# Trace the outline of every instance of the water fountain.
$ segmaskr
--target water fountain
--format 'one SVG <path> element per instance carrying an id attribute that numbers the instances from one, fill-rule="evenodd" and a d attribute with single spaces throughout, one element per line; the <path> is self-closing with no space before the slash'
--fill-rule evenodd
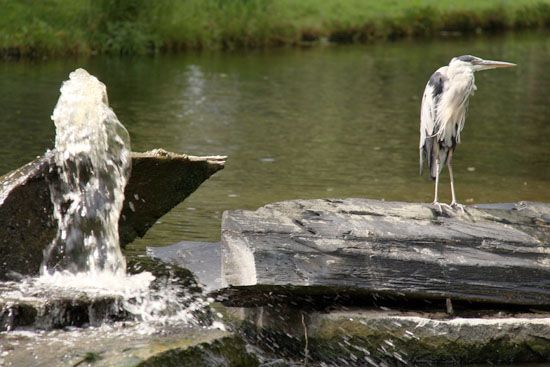
<path id="1" fill-rule="evenodd" d="M 50 182 L 50 190 L 54 207 L 54 216 L 58 223 L 57 235 L 45 252 L 41 272 L 43 276 L 59 273 L 84 274 L 86 278 L 111 276 L 116 277 L 124 277 L 126 270 L 126 265 L 119 246 L 118 229 L 118 221 L 124 197 L 124 188 L 129 177 L 131 165 L 129 134 L 109 107 L 105 85 L 82 69 L 76 69 L 61 88 L 61 95 L 52 116 L 56 129 L 54 157 L 57 168 L 57 179 Z"/>
<path id="2" fill-rule="evenodd" d="M 58 228 L 55 238 L 45 249 L 39 277 L 23 277 L 15 282 L 0 282 L 3 311 L 0 315 L 0 330 L 14 330 L 25 317 L 30 318 L 25 327 L 5 335 L 8 346 L 12 340 L 18 346 L 21 335 L 32 340 L 25 345 L 32 349 L 32 358 L 39 358 L 42 347 L 67 339 L 92 346 L 96 340 L 103 340 L 107 346 L 118 340 L 140 335 L 139 344 L 148 343 L 162 329 L 164 334 L 173 336 L 171 343 L 183 343 L 180 333 L 185 330 L 185 343 L 190 344 L 189 335 L 199 342 L 211 338 L 212 325 L 208 304 L 195 285 L 191 292 L 186 287 L 189 283 L 188 275 L 166 266 L 158 265 L 161 269 L 155 275 L 143 270 L 130 274 L 119 244 L 118 223 L 124 199 L 124 189 L 131 172 L 131 155 L 129 134 L 109 106 L 105 85 L 83 69 L 77 69 L 61 87 L 61 95 L 52 116 L 56 129 L 55 149 L 47 153 L 53 163 L 47 178 L 53 206 L 53 214 Z M 0 343 L 0 365 L 6 355 L 19 363 L 29 363 L 24 351 L 14 355 L 2 350 L 6 343 Z M 49 332 L 47 342 L 43 342 L 45 330 L 64 328 L 71 326 L 83 326 L 88 328 Z M 223 336 L 223 326 L 214 324 L 214 334 Z"/>
<path id="3" fill-rule="evenodd" d="M 132 275 L 126 274 L 126 261 L 120 250 L 118 224 L 124 198 L 124 188 L 130 175 L 131 162 L 129 134 L 109 106 L 105 85 L 83 69 L 77 69 L 61 87 L 61 95 L 52 116 L 56 129 L 54 157 L 56 171 L 49 183 L 55 218 L 58 224 L 57 236 L 45 250 L 40 276 L 35 283 L 57 288 L 94 292 L 116 298 L 121 304 L 115 303 L 121 312 L 130 314 L 141 320 L 157 321 L 161 318 L 172 318 L 176 321 L 191 321 L 189 303 L 184 291 L 172 282 L 152 290 L 150 286 L 155 278 L 150 272 L 145 271 Z M 202 305 L 198 299 L 191 308 L 195 310 Z"/>

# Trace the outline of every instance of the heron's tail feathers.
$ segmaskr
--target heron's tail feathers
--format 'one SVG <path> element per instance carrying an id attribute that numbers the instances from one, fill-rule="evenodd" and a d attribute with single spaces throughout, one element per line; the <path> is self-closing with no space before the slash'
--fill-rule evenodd
<path id="1" fill-rule="evenodd" d="M 433 181 L 434 180 L 435 180 L 437 175 L 440 174 L 446 164 L 448 156 L 449 150 L 450 149 L 439 147 L 435 153 L 434 153 L 431 161 L 430 170 L 430 175 Z"/>
<path id="2" fill-rule="evenodd" d="M 430 170 L 431 172 L 432 160 L 432 152 L 434 139 L 435 138 L 427 136 L 424 140 L 422 145 L 421 145 L 419 153 L 420 153 L 419 162 L 420 175 L 422 175 L 423 171 L 424 163 L 425 161 L 429 171 Z"/>
<path id="3" fill-rule="evenodd" d="M 419 160 L 419 175 L 422 175 L 423 167 L 423 156 L 424 154 L 422 148 L 421 148 L 419 152 L 420 153 Z"/>
<path id="4" fill-rule="evenodd" d="M 434 180 L 436 179 L 437 171 L 437 164 L 435 160 L 434 160 L 432 165 L 430 167 L 430 176 L 432 180 Z M 438 170 L 441 171 L 441 170 L 442 169 Z"/>
<path id="5" fill-rule="evenodd" d="M 424 164 L 424 160 L 426 162 L 431 178 L 435 180 L 437 173 L 437 162 L 439 159 L 439 174 L 446 163 L 448 155 L 449 149 L 442 146 L 437 142 L 436 137 L 427 137 L 423 145 L 420 149 L 420 174 L 422 174 Z"/>

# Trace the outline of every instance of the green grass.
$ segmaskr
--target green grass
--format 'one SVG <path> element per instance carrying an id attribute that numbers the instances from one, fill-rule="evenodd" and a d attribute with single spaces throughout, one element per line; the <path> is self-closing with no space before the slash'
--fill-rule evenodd
<path id="1" fill-rule="evenodd" d="M 89 50 L 80 50 L 88 43 L 83 41 L 85 36 L 82 32 L 82 19 L 78 18 L 84 14 L 82 10 L 86 2 L 66 2 L 62 11 L 55 11 L 59 6 L 60 1 L 45 1 L 41 2 L 0 0 L 0 47 L 4 53 L 12 52 L 27 55 L 49 53 L 83 52 Z"/>
<path id="2" fill-rule="evenodd" d="M 310 41 L 327 40 L 335 42 L 361 42 L 408 37 L 436 35 L 443 31 L 460 32 L 473 32 L 528 28 L 550 27 L 550 0 L 387 0 L 383 1 L 365 0 L 163 0 L 0 0 L 0 53 L 6 56 L 44 56 L 99 53 L 132 54 L 193 49 L 227 49 L 295 45 Z"/>

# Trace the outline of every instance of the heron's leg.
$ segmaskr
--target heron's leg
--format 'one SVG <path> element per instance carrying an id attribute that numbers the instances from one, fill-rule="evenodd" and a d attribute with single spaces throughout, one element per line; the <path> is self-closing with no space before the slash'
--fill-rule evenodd
<path id="1" fill-rule="evenodd" d="M 438 193 L 439 175 L 439 166 L 440 164 L 439 159 L 436 159 L 436 172 L 435 187 L 434 200 L 434 204 L 437 203 L 438 203 Z"/>
<path id="2" fill-rule="evenodd" d="M 454 182 L 452 168 L 452 149 L 449 153 L 449 155 L 447 161 L 447 166 L 449 173 L 451 189 L 452 199 L 451 205 L 453 205 L 457 204 L 456 199 L 454 187 Z"/>
<path id="3" fill-rule="evenodd" d="M 452 167 L 452 158 L 453 150 L 450 150 L 447 161 L 447 165 L 449 173 L 452 197 L 452 201 L 450 205 L 453 207 L 457 207 L 461 209 L 462 212 L 464 212 L 464 206 L 456 201 L 456 197 L 454 187 L 454 183 Z"/>
<path id="4" fill-rule="evenodd" d="M 450 206 L 446 204 L 439 203 L 438 200 L 438 186 L 439 182 L 440 166 L 440 162 L 438 157 L 436 160 L 436 170 L 435 187 L 434 198 L 433 205 L 434 205 L 438 208 L 440 213 L 443 213 L 442 206 L 450 208 Z"/>

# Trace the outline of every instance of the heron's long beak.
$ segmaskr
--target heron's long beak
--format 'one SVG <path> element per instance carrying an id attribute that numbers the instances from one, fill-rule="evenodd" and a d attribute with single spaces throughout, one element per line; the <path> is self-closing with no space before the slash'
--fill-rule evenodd
<path id="1" fill-rule="evenodd" d="M 497 68 L 504 68 L 516 66 L 516 64 L 507 62 L 488 60 L 483 60 L 477 64 L 476 67 L 477 70 L 485 70 Z"/>

